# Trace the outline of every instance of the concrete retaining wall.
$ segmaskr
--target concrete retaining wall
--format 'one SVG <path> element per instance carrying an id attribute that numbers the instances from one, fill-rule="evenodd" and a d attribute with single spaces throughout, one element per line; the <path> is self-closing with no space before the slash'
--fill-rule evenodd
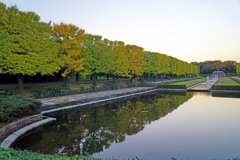
<path id="1" fill-rule="evenodd" d="M 1 128 L 0 129 L 0 142 L 1 142 L 7 137 L 14 132 L 26 126 L 36 122 L 43 119 L 43 116 L 40 114 L 32 116 L 30 116 L 26 117 L 11 123 L 6 126 L 5 126 Z"/>

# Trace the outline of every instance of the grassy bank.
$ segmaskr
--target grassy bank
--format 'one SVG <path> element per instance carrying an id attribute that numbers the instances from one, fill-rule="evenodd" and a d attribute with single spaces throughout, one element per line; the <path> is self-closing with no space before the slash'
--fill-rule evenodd
<path id="1" fill-rule="evenodd" d="M 69 157 L 55 154 L 51 155 L 47 154 L 41 154 L 33 152 L 27 151 L 16 150 L 9 148 L 11 149 L 4 149 L 0 147 L 0 159 L 3 160 L 38 160 L 105 160 L 102 158 L 95 158 L 76 155 L 76 156 Z"/>
<path id="2" fill-rule="evenodd" d="M 220 78 L 216 84 L 211 88 L 214 90 L 240 90 L 240 83 L 238 83 L 237 79 L 236 81 L 231 78 L 227 77 L 223 77 L 221 78 Z"/>
<path id="3" fill-rule="evenodd" d="M 240 86 L 240 84 L 228 77 L 222 77 L 222 79 L 221 77 L 215 85 L 216 86 Z"/>
<path id="4" fill-rule="evenodd" d="M 186 89 L 187 88 L 196 84 L 202 82 L 206 81 L 206 78 L 200 78 L 196 79 L 184 81 L 173 83 L 170 85 L 186 85 Z"/>

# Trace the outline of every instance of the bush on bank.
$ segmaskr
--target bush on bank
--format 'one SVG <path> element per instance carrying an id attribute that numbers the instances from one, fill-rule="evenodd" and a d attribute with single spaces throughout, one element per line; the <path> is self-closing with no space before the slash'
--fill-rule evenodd
<path id="1" fill-rule="evenodd" d="M 226 85 L 214 85 L 213 87 L 212 85 L 212 90 L 240 90 L 240 86 L 236 86 Z"/>
<path id="2" fill-rule="evenodd" d="M 0 91 L 0 123 L 4 123 L 12 121 L 18 118 L 21 118 L 25 116 L 36 114 L 40 113 L 41 109 L 41 102 L 37 100 L 28 98 L 28 97 L 23 96 L 19 95 L 9 94 L 9 92 L 4 91 Z"/>
<path id="3" fill-rule="evenodd" d="M 240 84 L 240 80 L 239 80 L 235 78 L 230 77 L 230 79 L 231 79 L 236 82 Z"/>
<path id="4" fill-rule="evenodd" d="M 0 147 L 0 159 L 3 160 L 10 160 L 8 159 L 17 160 L 103 160 L 105 159 L 98 158 L 94 158 L 87 156 L 88 157 L 82 156 L 78 156 L 78 155 L 71 157 L 70 157 L 54 154 L 55 155 L 41 154 L 35 152 L 16 150 L 10 148 L 8 149 L 4 149 Z"/>

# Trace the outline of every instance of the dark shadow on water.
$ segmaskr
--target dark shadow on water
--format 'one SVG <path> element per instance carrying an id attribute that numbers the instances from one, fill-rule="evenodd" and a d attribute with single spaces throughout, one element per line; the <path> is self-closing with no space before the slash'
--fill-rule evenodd
<path id="1" fill-rule="evenodd" d="M 240 93 L 212 93 L 212 96 L 215 97 L 219 97 L 232 98 L 240 98 Z"/>
<path id="2" fill-rule="evenodd" d="M 83 153 L 92 155 L 92 154 L 101 152 L 105 149 L 110 147 L 112 143 L 119 143 L 125 141 L 126 136 L 135 135 L 144 129 L 146 125 L 165 116 L 169 113 L 178 108 L 179 106 L 193 97 L 193 93 L 180 92 L 180 93 L 175 92 L 167 93 L 155 92 L 148 95 L 138 97 L 126 100 L 120 100 L 114 103 L 105 104 L 97 107 L 74 111 L 57 115 L 55 115 L 57 122 L 48 126 L 44 127 L 41 131 L 34 133 L 15 143 L 14 148 L 26 149 L 37 152 L 51 154 L 56 153 L 60 154 L 73 155 L 79 154 L 79 144 L 83 142 Z"/>

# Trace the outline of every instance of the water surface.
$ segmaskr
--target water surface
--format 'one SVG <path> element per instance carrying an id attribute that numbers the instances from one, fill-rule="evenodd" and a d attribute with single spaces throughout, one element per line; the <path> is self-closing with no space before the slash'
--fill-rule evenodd
<path id="1" fill-rule="evenodd" d="M 221 95 L 221 97 L 214 97 L 209 93 L 188 93 L 185 95 L 168 95 L 157 92 L 150 95 L 127 100 L 119 101 L 115 103 L 99 106 L 95 108 L 71 112 L 56 116 L 57 122 L 51 125 L 45 127 L 40 131 L 33 134 L 19 141 L 14 147 L 17 148 L 26 149 L 43 153 L 56 153 L 70 155 L 75 155 L 80 153 L 79 144 L 83 143 L 83 150 L 84 154 L 89 154 L 95 157 L 99 157 L 124 159 L 137 157 L 141 159 L 170 159 L 173 157 L 180 159 L 225 159 L 229 158 L 240 157 L 240 127 L 238 124 L 240 121 L 240 98 L 226 98 Z"/>

